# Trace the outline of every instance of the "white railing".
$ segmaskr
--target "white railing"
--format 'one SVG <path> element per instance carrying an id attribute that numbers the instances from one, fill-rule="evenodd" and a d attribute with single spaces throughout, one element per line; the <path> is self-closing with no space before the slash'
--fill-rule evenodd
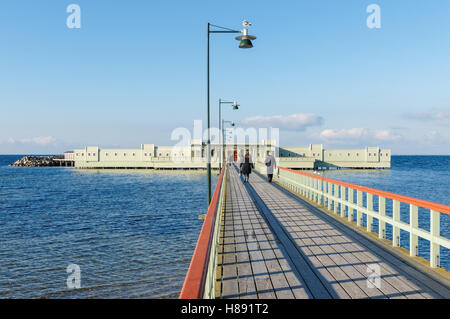
<path id="1" fill-rule="evenodd" d="M 378 237 L 386 240 L 386 225 L 392 225 L 392 246 L 401 247 L 400 230 L 409 233 L 409 253 L 411 257 L 419 256 L 419 237 L 430 241 L 430 267 L 435 268 L 440 267 L 440 246 L 450 249 L 450 240 L 440 234 L 440 220 L 441 214 L 450 215 L 450 206 L 427 201 L 380 190 L 343 182 L 304 172 L 279 167 L 274 175 L 274 180 L 289 189 L 326 208 L 335 214 L 352 222 L 356 219 L 357 226 L 363 227 L 364 216 L 366 220 L 366 232 L 373 232 L 374 218 L 378 220 Z M 429 211 L 430 225 L 429 231 L 419 227 L 419 208 L 423 208 Z M 409 205 L 409 223 L 400 219 L 400 207 L 401 203 Z M 255 168 L 262 173 L 265 173 L 265 164 L 258 162 Z M 391 210 L 387 216 L 386 199 L 392 200 Z M 378 197 L 378 210 L 374 209 L 374 197 Z M 366 205 L 363 205 L 364 197 Z"/>

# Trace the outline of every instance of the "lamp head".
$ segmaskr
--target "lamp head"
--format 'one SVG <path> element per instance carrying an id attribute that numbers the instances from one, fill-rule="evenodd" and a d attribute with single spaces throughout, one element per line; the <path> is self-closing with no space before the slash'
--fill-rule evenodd
<path id="1" fill-rule="evenodd" d="M 242 36 L 239 36 L 235 38 L 236 40 L 240 41 L 239 48 L 245 49 L 253 47 L 252 40 L 254 40 L 257 38 L 248 34 L 248 30 L 247 27 L 251 26 L 251 23 L 248 22 L 244 20 L 244 24 L 245 28 L 241 31 L 243 34 Z"/>
<path id="2" fill-rule="evenodd" d="M 234 103 L 233 101 L 233 110 L 238 110 L 240 105 L 235 101 Z"/>

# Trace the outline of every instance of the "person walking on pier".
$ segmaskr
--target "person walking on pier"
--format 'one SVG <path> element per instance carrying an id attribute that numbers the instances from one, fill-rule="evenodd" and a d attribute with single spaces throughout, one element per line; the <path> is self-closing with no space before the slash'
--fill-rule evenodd
<path id="1" fill-rule="evenodd" d="M 268 182 L 271 183 L 272 181 L 273 176 L 273 172 L 276 167 L 276 162 L 275 157 L 270 153 L 272 152 L 268 151 L 267 154 L 265 161 L 266 168 L 267 170 Z"/>
<path id="2" fill-rule="evenodd" d="M 244 183 L 247 182 L 248 182 L 250 173 L 254 167 L 254 165 L 250 155 L 248 151 L 247 151 L 243 160 L 240 164 L 241 171 L 244 176 Z"/>

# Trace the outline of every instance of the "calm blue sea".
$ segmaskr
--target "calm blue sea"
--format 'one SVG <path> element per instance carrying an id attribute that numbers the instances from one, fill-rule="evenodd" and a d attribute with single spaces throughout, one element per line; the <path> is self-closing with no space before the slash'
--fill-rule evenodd
<path id="1" fill-rule="evenodd" d="M 20 168 L 6 166 L 22 156 L 0 156 L 0 298 L 173 298 L 178 298 L 202 224 L 198 216 L 206 211 L 206 179 L 204 173 L 186 172 L 128 170 L 124 171 L 81 171 L 68 168 L 51 167 L 47 168 Z M 69 290 L 66 283 L 69 274 L 65 271 L 69 264 L 77 264 L 81 271 L 81 289 Z"/>
<path id="2" fill-rule="evenodd" d="M 177 171 L 172 172 L 131 170 L 121 171 L 82 171 L 69 168 L 17 168 L 7 166 L 22 156 L 0 156 L 0 298 L 176 298 L 181 288 L 202 224 L 197 217 L 206 210 L 206 181 L 204 173 Z M 392 158 L 392 170 L 351 171 L 345 170 L 324 172 L 329 177 L 450 205 L 450 157 L 428 156 L 397 156 Z M 81 289 L 71 290 L 67 288 L 66 282 L 68 275 L 66 269 L 69 264 L 77 264 L 81 271 Z M 441 264 L 450 270 L 450 256 L 447 251 L 442 251 Z M 448 235 L 450 231 L 448 217 L 441 221 L 442 234 Z M 420 212 L 421 226 L 427 227 L 428 214 Z M 427 243 L 420 242 L 420 250 L 426 253 Z M 406 208 L 402 207 L 402 218 L 407 218 Z M 402 244 L 407 244 L 407 240 L 402 233 Z"/>

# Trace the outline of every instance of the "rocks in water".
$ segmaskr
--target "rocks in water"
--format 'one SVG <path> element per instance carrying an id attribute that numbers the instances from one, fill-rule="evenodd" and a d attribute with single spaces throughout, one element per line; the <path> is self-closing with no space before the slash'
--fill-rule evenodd
<path id="1" fill-rule="evenodd" d="M 11 166 L 20 167 L 41 167 L 60 166 L 60 162 L 59 161 L 55 161 L 55 159 L 64 159 L 64 156 L 60 155 L 55 155 L 57 156 L 26 156 L 15 162 L 15 163 L 11 164 Z"/>

